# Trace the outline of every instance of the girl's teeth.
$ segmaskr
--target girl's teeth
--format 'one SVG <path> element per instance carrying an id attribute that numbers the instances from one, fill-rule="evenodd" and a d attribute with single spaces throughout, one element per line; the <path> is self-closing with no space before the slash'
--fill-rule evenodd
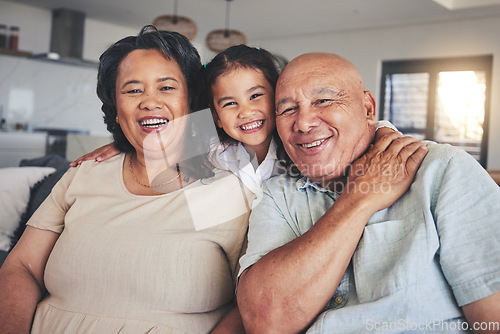
<path id="1" fill-rule="evenodd" d="M 262 119 L 261 121 L 256 121 L 248 124 L 242 125 L 239 127 L 243 130 L 250 130 L 259 127 L 263 124 L 263 123 Z"/>
<path id="2" fill-rule="evenodd" d="M 311 143 L 309 143 L 301 144 L 301 146 L 305 148 L 309 148 L 318 146 L 326 140 L 327 139 L 322 139 L 320 140 L 315 141 Z"/>
<path id="3" fill-rule="evenodd" d="M 167 120 L 163 119 L 147 119 L 140 122 L 140 125 L 145 127 L 156 128 L 160 127 L 168 122 Z"/>

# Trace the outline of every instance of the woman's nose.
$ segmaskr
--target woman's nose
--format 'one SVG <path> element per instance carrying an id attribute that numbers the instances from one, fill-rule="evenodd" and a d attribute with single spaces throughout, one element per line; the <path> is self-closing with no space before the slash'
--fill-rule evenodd
<path id="1" fill-rule="evenodd" d="M 151 110 L 149 111 L 154 110 L 158 108 L 161 108 L 162 103 L 161 100 L 157 94 L 151 93 L 149 93 L 144 95 L 144 97 L 141 102 L 140 107 L 142 109 Z"/>

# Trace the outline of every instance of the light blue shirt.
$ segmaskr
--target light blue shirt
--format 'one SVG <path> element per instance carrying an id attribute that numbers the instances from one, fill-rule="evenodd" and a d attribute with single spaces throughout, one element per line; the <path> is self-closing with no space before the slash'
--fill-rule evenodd
<path id="1" fill-rule="evenodd" d="M 487 173 L 468 153 L 448 145 L 441 145 L 429 142 L 429 150 L 409 190 L 392 206 L 373 215 L 367 224 L 344 278 L 324 311 L 318 317 L 307 333 L 365 333 L 373 331 L 392 332 L 460 332 L 467 327 L 460 306 L 479 300 L 500 290 L 500 189 Z M 240 273 L 270 251 L 285 244 L 303 234 L 312 227 L 338 198 L 337 194 L 321 187 L 305 178 L 298 179 L 281 175 L 266 181 L 263 199 L 251 214 L 246 255 L 240 259 Z"/>

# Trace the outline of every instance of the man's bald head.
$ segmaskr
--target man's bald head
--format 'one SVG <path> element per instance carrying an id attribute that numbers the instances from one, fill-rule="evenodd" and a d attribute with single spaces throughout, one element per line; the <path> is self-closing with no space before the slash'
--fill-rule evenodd
<path id="1" fill-rule="evenodd" d="M 351 81 L 352 85 L 361 91 L 365 90 L 364 82 L 357 68 L 348 60 L 336 54 L 323 52 L 315 52 L 311 53 L 307 53 L 299 56 L 290 61 L 284 69 L 279 77 L 278 84 L 279 86 L 280 81 L 286 80 L 288 75 L 291 73 L 299 72 L 308 73 L 323 73 L 323 75 L 329 75 L 336 74 L 337 77 Z"/>

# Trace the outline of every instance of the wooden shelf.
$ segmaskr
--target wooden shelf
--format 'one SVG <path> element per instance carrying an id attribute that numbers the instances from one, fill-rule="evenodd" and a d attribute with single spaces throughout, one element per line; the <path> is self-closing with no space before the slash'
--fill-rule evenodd
<path id="1" fill-rule="evenodd" d="M 25 51 L 19 50 L 13 50 L 6 48 L 1 48 L 0 46 L 0 54 L 15 56 L 22 57 L 30 57 L 32 56 L 32 52 Z"/>

